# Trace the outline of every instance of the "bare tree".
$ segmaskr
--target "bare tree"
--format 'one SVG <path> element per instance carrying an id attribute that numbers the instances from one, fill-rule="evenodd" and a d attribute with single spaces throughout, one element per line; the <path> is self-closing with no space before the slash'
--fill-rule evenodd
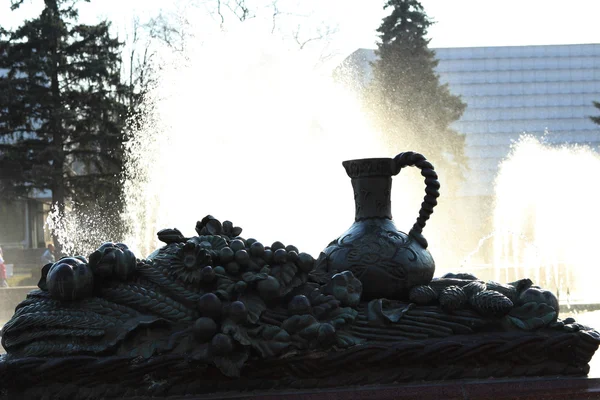
<path id="1" fill-rule="evenodd" d="M 131 31 L 127 32 L 125 36 L 125 49 L 126 53 L 122 59 L 128 63 L 122 66 L 123 75 L 128 77 L 126 84 L 128 87 L 128 105 L 130 110 L 130 114 L 135 114 L 136 110 L 149 90 L 154 78 L 154 59 L 156 54 L 152 47 L 152 39 L 147 33 L 147 29 L 146 24 L 142 23 L 138 17 L 132 20 Z"/>
<path id="2" fill-rule="evenodd" d="M 304 49 L 307 44 L 314 41 L 325 40 L 329 40 L 334 35 L 338 32 L 337 27 L 333 28 L 329 26 L 321 26 L 317 28 L 315 32 L 311 32 L 305 36 L 301 33 L 302 29 L 302 25 L 298 24 L 296 29 L 292 34 L 295 41 L 298 45 L 301 50 Z"/>
<path id="3" fill-rule="evenodd" d="M 187 28 L 193 24 L 185 13 L 174 13 L 162 12 L 144 22 L 137 18 L 132 21 L 131 30 L 126 37 L 126 48 L 127 54 L 124 58 L 129 65 L 124 66 L 125 76 L 128 76 L 128 85 L 132 94 L 129 105 L 134 106 L 141 101 L 154 82 L 157 69 L 156 61 L 158 48 L 165 46 L 174 52 L 183 52 L 190 32 Z M 295 41 L 301 50 L 313 43 L 319 41 L 329 41 L 338 31 L 337 27 L 332 27 L 323 21 L 315 26 L 314 22 L 308 23 L 314 16 L 312 12 L 304 13 L 294 10 L 285 10 L 282 0 L 272 0 L 263 2 L 247 0 L 189 0 L 188 6 L 205 8 L 208 13 L 215 17 L 220 29 L 224 29 L 225 25 L 229 21 L 242 23 L 258 16 L 271 20 L 271 33 L 278 31 Z M 296 26 L 291 32 L 288 27 Z M 322 59 L 326 58 L 331 55 L 323 55 Z"/>
<path id="4" fill-rule="evenodd" d="M 180 19 L 174 22 L 173 17 L 161 12 L 158 16 L 152 18 L 144 25 L 152 39 L 157 39 L 165 45 L 174 50 L 179 51 L 183 51 L 183 49 L 185 38 L 184 26 L 186 21 Z"/>
<path id="5" fill-rule="evenodd" d="M 273 34 L 275 30 L 276 26 L 276 21 L 277 17 L 280 13 L 277 2 L 277 0 L 274 0 L 271 5 L 273 10 L 272 15 L 272 25 L 271 34 Z"/>
<path id="6" fill-rule="evenodd" d="M 251 12 L 249 8 L 246 4 L 245 0 L 234 0 L 231 2 L 227 2 L 226 5 L 231 12 L 238 18 L 240 22 L 242 22 L 248 19 L 257 16 Z"/>

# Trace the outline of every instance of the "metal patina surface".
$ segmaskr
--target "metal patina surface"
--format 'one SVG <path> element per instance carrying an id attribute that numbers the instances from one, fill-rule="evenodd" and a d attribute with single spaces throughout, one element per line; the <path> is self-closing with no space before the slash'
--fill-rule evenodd
<path id="1" fill-rule="evenodd" d="M 241 237 L 242 229 L 208 215 L 196 224 L 196 236 L 184 237 L 178 229 L 163 229 L 157 235 L 166 244 L 146 259 L 137 259 L 125 244 L 107 242 L 87 257 L 68 257 L 43 267 L 38 290 L 31 291 L 2 329 L 2 344 L 8 353 L 0 357 L 0 395 L 78 399 L 157 396 L 168 397 L 244 398 L 286 395 L 290 398 L 403 398 L 419 392 L 426 399 L 445 393 L 479 399 L 499 388 L 518 387 L 497 378 L 550 376 L 564 378 L 521 382 L 539 382 L 526 386 L 531 399 L 537 395 L 534 389 L 542 382 L 558 396 L 574 390 L 594 396 L 596 380 L 563 379 L 587 375 L 590 360 L 600 343 L 600 334 L 570 318 L 560 320 L 557 297 L 525 278 L 511 283 L 485 282 L 470 274 L 449 274 L 433 279 L 435 266 L 422 231 L 437 202 L 439 184 L 433 166 L 420 154 L 408 152 L 391 159 L 354 160 L 343 163 L 355 190 L 356 213 L 354 225 L 338 239 L 331 242 L 316 260 L 294 246 L 276 242 L 266 245 L 255 239 Z M 408 165 L 421 168 L 427 191 L 417 221 L 408 234 L 398 231 L 391 220 L 390 193 L 392 176 Z M 437 382 L 430 385 L 409 383 L 425 381 Z M 482 387 L 478 380 L 493 378 Z"/>

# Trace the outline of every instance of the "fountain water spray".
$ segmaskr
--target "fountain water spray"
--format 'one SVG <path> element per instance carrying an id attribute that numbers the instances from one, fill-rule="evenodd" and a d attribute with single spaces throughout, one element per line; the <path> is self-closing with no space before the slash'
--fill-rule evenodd
<path id="1" fill-rule="evenodd" d="M 281 238 L 315 253 L 338 234 L 337 230 L 353 212 L 353 205 L 347 201 L 348 185 L 338 179 L 328 179 L 328 175 L 339 175 L 340 160 L 383 153 L 379 138 L 369 127 L 353 94 L 331 80 L 331 71 L 319 64 L 319 52 L 301 51 L 294 44 L 265 33 L 251 24 L 242 24 L 238 30 L 217 35 L 207 42 L 188 45 L 185 56 L 162 71 L 158 86 L 151 98 L 152 105 L 141 129 L 128 144 L 130 177 L 125 183 L 128 222 L 132 230 L 127 242 L 142 254 L 148 254 L 157 244 L 151 240 L 160 226 L 185 227 L 191 215 L 201 217 L 208 212 L 252 229 L 248 234 L 267 241 Z"/>
<path id="2" fill-rule="evenodd" d="M 338 234 L 355 208 L 347 196 L 352 188 L 342 179 L 339 165 L 343 160 L 367 157 L 390 156 L 402 151 L 418 150 L 428 155 L 427 145 L 420 149 L 407 149 L 401 137 L 387 138 L 372 129 L 361 107 L 358 94 L 332 78 L 332 62 L 324 62 L 324 55 L 336 47 L 326 41 L 314 42 L 300 50 L 294 38 L 278 31 L 273 34 L 271 23 L 249 20 L 227 31 L 209 32 L 188 32 L 182 53 L 165 52 L 156 88 L 149 95 L 140 119 L 126 146 L 126 177 L 123 183 L 126 207 L 124 217 L 127 236 L 120 238 L 129 244 L 138 255 L 147 256 L 157 247 L 156 232 L 165 227 L 186 227 L 191 216 L 201 217 L 209 213 L 253 230 L 246 233 L 266 241 L 282 239 L 316 255 Z M 468 215 L 468 207 L 461 207 L 457 198 L 448 198 L 446 171 L 441 171 L 442 199 L 427 234 L 441 273 L 452 270 L 464 256 L 460 245 L 475 240 L 464 221 L 479 221 Z M 400 230 L 407 231 L 414 222 L 413 210 L 418 209 L 423 197 L 418 171 L 409 168 L 397 177 L 399 189 L 392 193 L 392 213 Z M 92 231 L 78 222 L 85 219 L 71 213 L 60 218 L 73 221 L 58 221 L 53 225 L 62 227 L 61 236 L 80 243 L 82 237 L 91 235 L 90 246 L 79 246 L 82 254 L 88 254 L 104 240 L 114 239 L 115 235 L 86 234 Z"/>
<path id="3" fill-rule="evenodd" d="M 514 147 L 509 157 L 501 164 L 495 185 L 494 231 L 500 233 L 494 237 L 494 261 L 496 279 L 504 281 L 517 277 L 530 276 L 536 283 L 559 293 L 563 299 L 568 293 L 572 302 L 598 301 L 594 287 L 595 281 L 592 277 L 597 266 L 596 230 L 600 223 L 600 213 L 594 208 L 594 200 L 600 196 L 600 188 L 592 182 L 600 168 L 600 158 L 596 152 L 586 146 L 552 146 L 532 137 L 524 136 Z"/>

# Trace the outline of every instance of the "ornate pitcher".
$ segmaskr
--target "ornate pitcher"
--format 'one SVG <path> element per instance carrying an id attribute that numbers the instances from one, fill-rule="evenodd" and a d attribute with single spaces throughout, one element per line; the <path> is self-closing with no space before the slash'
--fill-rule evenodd
<path id="1" fill-rule="evenodd" d="M 404 152 L 393 158 L 382 158 L 351 160 L 342 163 L 351 180 L 354 191 L 355 211 L 355 221 L 351 227 L 323 251 L 317 262 L 317 272 L 330 274 L 350 270 L 363 284 L 362 300 L 367 300 L 375 298 L 407 299 L 410 288 L 417 285 L 428 284 L 432 279 L 435 269 L 435 263 L 427 247 L 427 240 L 422 236 L 422 231 L 436 204 L 440 186 L 433 166 L 423 155 L 411 152 Z M 408 235 L 398 230 L 392 220 L 390 196 L 391 192 L 392 176 L 397 175 L 406 166 L 417 166 L 425 178 L 426 192 L 417 220 Z"/>

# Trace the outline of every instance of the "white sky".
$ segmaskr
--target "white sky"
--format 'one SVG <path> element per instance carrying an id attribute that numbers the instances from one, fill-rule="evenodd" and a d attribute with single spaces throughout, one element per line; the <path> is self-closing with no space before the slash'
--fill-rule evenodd
<path id="1" fill-rule="evenodd" d="M 430 29 L 431 47 L 457 47 L 480 46 L 564 44 L 589 43 L 600 43 L 600 30 L 597 25 L 600 14 L 600 1 L 595 0 L 436 0 L 422 0 L 421 2 L 429 16 L 438 22 Z"/>
<path id="2" fill-rule="evenodd" d="M 436 23 L 430 30 L 431 47 L 449 47 L 592 43 L 600 43 L 600 30 L 597 25 L 600 14 L 600 0 L 490 0 L 421 0 L 425 10 Z M 339 28 L 339 34 L 347 51 L 361 47 L 374 47 L 376 37 L 374 30 L 378 25 L 382 16 L 382 0 L 282 0 L 278 3 L 289 9 L 299 5 L 305 12 L 312 7 L 315 18 L 335 21 Z M 80 15 L 85 22 L 92 22 L 99 17 L 107 17 L 122 29 L 130 23 L 133 15 L 147 16 L 152 15 L 169 3 L 163 1 L 137 0 L 92 0 L 90 4 L 80 3 Z M 26 0 L 26 5 L 21 11 L 11 12 L 7 0 L 0 7 L 0 26 L 12 26 L 33 10 L 40 8 L 42 0 Z M 190 0 L 200 3 L 204 0 Z"/>

